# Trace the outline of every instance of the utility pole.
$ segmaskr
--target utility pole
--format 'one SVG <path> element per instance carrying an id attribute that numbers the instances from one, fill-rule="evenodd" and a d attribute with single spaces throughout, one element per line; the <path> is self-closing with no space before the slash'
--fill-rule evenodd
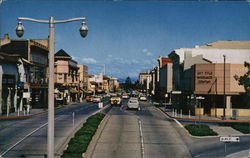
<path id="1" fill-rule="evenodd" d="M 223 108 L 223 119 L 226 119 L 226 110 L 225 112 L 226 106 L 226 55 L 223 55 L 224 61 L 224 83 L 223 96 L 224 94 L 223 98 L 224 102 L 222 103 L 224 103 Z"/>

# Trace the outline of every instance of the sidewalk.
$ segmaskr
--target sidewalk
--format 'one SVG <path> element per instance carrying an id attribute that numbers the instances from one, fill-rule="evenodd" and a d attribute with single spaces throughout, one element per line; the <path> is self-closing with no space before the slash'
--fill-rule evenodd
<path id="1" fill-rule="evenodd" d="M 196 116 L 182 115 L 173 113 L 170 109 L 166 109 L 163 107 L 159 107 L 159 109 L 165 113 L 165 114 L 174 119 L 178 120 L 182 122 L 182 121 L 189 122 L 198 122 L 213 123 L 208 126 L 219 135 L 217 136 L 242 136 L 246 135 L 236 130 L 231 127 L 227 126 L 221 126 L 216 123 L 222 123 L 234 121 L 234 122 L 237 121 L 237 122 L 248 121 L 250 122 L 250 120 L 222 120 L 218 118 L 214 117 L 204 116 Z"/>
<path id="2" fill-rule="evenodd" d="M 1 119 L 13 119 L 26 118 L 36 115 L 40 114 L 45 113 L 47 112 L 47 108 L 46 110 L 42 109 L 31 109 L 28 114 L 27 111 L 21 111 L 19 112 L 11 113 L 7 116 L 6 114 L 1 115 L 0 118 Z"/>
<path id="3" fill-rule="evenodd" d="M 28 114 L 27 111 L 23 111 L 11 113 L 7 116 L 6 114 L 0 115 L 0 120 L 3 119 L 18 119 L 27 118 L 37 115 L 45 113 L 47 113 L 48 110 L 46 109 L 41 109 L 43 108 L 38 109 L 32 108 L 29 112 Z M 66 105 L 60 105 L 56 107 L 55 106 L 55 110 L 72 104 L 74 104 L 77 102 L 74 102 L 70 103 Z M 85 103 L 86 101 L 84 100 L 80 103 Z"/>
<path id="4" fill-rule="evenodd" d="M 169 116 L 169 117 L 174 118 L 178 120 L 187 121 L 194 121 L 209 122 L 207 123 L 212 122 L 216 123 L 221 122 L 243 122 L 241 123 L 246 122 L 250 122 L 250 117 L 238 117 L 237 120 L 230 120 L 232 119 L 222 120 L 221 118 L 208 116 L 197 116 L 189 115 L 191 116 L 187 115 L 178 113 L 172 111 L 172 109 L 167 109 L 164 107 L 157 107 L 161 110 Z"/>
<path id="5" fill-rule="evenodd" d="M 243 150 L 245 151 L 238 152 L 228 155 L 227 154 L 227 158 L 250 158 L 250 150 Z"/>

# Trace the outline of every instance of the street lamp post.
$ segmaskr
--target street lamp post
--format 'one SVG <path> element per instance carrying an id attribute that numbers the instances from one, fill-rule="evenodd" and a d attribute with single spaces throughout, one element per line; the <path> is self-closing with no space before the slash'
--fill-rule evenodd
<path id="1" fill-rule="evenodd" d="M 226 114 L 225 110 L 226 106 L 226 93 L 225 95 L 226 91 L 226 55 L 223 55 L 224 61 L 224 80 L 223 95 L 223 119 L 226 119 Z"/>
<path id="2" fill-rule="evenodd" d="M 83 38 L 87 36 L 88 29 L 85 22 L 86 18 L 84 17 L 75 18 L 66 20 L 56 20 L 52 17 L 49 18 L 49 20 L 39 20 L 31 18 L 22 17 L 18 17 L 18 25 L 16 28 L 16 33 L 18 37 L 22 37 L 24 33 L 24 28 L 21 21 L 30 21 L 49 24 L 49 75 L 48 96 L 48 124 L 47 151 L 47 157 L 50 158 L 54 158 L 54 24 L 65 23 L 73 21 L 77 21 L 81 20 L 82 21 L 82 25 L 79 30 L 80 34 Z"/>

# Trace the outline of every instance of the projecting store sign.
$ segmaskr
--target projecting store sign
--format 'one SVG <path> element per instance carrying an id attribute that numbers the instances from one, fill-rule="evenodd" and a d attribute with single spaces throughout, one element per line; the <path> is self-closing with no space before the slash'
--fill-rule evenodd
<path id="1" fill-rule="evenodd" d="M 238 137 L 220 137 L 220 141 L 223 142 L 240 142 L 240 138 Z"/>

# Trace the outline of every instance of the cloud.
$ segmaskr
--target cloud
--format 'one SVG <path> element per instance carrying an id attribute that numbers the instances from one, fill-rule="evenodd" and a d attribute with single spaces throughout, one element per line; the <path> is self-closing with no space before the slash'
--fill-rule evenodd
<path id="1" fill-rule="evenodd" d="M 71 56 L 73 60 L 77 61 L 79 58 L 75 56 Z"/>
<path id="2" fill-rule="evenodd" d="M 142 52 L 145 53 L 149 51 L 147 49 L 143 49 Z"/>
<path id="3" fill-rule="evenodd" d="M 107 56 L 110 58 L 114 57 L 110 54 Z"/>
<path id="4" fill-rule="evenodd" d="M 82 58 L 82 60 L 81 61 L 86 64 L 94 64 L 98 62 L 93 58 Z"/>
<path id="5" fill-rule="evenodd" d="M 147 51 L 146 56 L 152 56 L 154 55 L 150 52 L 148 52 Z"/>
<path id="6" fill-rule="evenodd" d="M 153 56 L 153 52 L 152 54 L 148 49 L 145 48 L 141 51 L 145 54 L 147 55 L 145 56 Z"/>

